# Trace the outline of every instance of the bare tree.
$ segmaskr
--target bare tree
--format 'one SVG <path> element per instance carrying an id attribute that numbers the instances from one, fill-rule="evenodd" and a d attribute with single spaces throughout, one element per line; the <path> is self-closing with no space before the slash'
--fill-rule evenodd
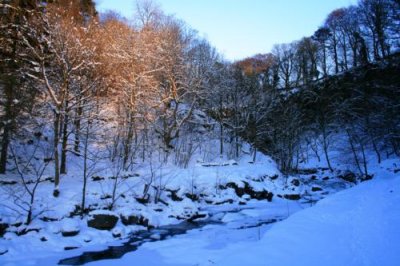
<path id="1" fill-rule="evenodd" d="M 49 163 L 49 161 L 45 159 L 48 155 L 49 149 L 46 148 L 46 144 L 40 139 L 36 138 L 34 141 L 33 147 L 18 147 L 15 145 L 10 146 L 11 154 L 14 160 L 16 171 L 19 177 L 19 184 L 16 189 L 9 188 L 13 190 L 8 193 L 13 200 L 15 207 L 11 206 L 5 206 L 18 212 L 23 211 L 26 217 L 25 224 L 28 225 L 39 215 L 46 211 L 42 209 L 37 209 L 36 202 L 37 189 L 42 181 L 42 179 Z M 22 148 L 25 152 L 20 152 Z"/>

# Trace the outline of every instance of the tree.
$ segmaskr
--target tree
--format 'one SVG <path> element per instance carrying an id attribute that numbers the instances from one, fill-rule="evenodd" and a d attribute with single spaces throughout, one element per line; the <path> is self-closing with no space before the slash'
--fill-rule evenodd
<path id="1" fill-rule="evenodd" d="M 292 77 L 294 73 L 295 67 L 295 45 L 293 44 L 282 44 L 274 46 L 273 50 L 273 54 L 276 58 L 279 70 L 278 73 L 279 77 L 283 82 L 282 87 L 287 90 L 291 87 L 292 79 Z"/>
<path id="2" fill-rule="evenodd" d="M 28 60 L 25 54 L 27 48 L 20 36 L 26 36 L 32 33 L 33 29 L 29 28 L 29 18 L 36 16 L 36 1 L 17 1 L 13 0 L 0 4 L 0 12 L 2 12 L 0 19 L 1 30 L 0 33 L 0 90 L 1 98 L 0 105 L 1 109 L 0 116 L 0 131 L 2 131 L 0 158 L 0 173 L 4 174 L 6 171 L 9 146 L 12 135 L 17 129 L 17 121 L 22 111 L 28 111 L 35 94 L 31 91 L 29 82 L 26 78 L 25 72 L 27 68 L 37 67 Z"/>
<path id="3" fill-rule="evenodd" d="M 368 34 L 372 41 L 373 53 L 375 60 L 386 56 L 390 53 L 390 45 L 388 42 L 388 33 L 391 22 L 390 19 L 390 0 L 361 0 L 359 3 L 360 12 L 362 21 L 364 26 L 368 29 Z"/>
<path id="4" fill-rule="evenodd" d="M 325 76 L 326 78 L 328 74 L 327 57 L 328 40 L 329 40 L 331 33 L 328 27 L 320 27 L 314 34 L 312 37 L 319 45 L 319 50 L 322 51 L 322 60 L 318 60 L 321 62 L 322 66 L 321 66 L 324 78 Z"/>
<path id="5" fill-rule="evenodd" d="M 330 49 L 333 54 L 333 58 L 335 69 L 335 74 L 339 73 L 340 62 L 339 61 L 339 54 L 338 47 L 340 40 L 340 32 L 341 18 L 343 17 L 344 13 L 344 9 L 336 9 L 329 14 L 325 22 L 325 27 L 329 28 L 329 29 L 331 33 L 329 41 L 329 45 Z"/>
<path id="6" fill-rule="evenodd" d="M 87 40 L 78 38 L 83 36 L 91 38 L 89 27 L 84 27 L 79 17 L 73 15 L 76 10 L 71 2 L 71 10 L 56 4 L 51 4 L 47 5 L 45 13 L 41 13 L 36 20 L 31 21 L 30 25 L 34 30 L 30 36 L 23 36 L 23 43 L 27 46 L 30 59 L 37 67 L 32 69 L 28 74 L 31 79 L 39 82 L 39 91 L 47 95 L 52 110 L 54 115 L 53 122 L 53 136 L 54 158 L 55 186 L 53 194 L 56 198 L 59 194 L 60 173 L 66 173 L 66 157 L 68 136 L 69 134 L 68 128 L 70 124 L 70 114 L 72 110 L 80 105 L 82 91 L 90 90 L 91 88 L 82 88 L 77 85 L 81 79 L 80 77 L 85 69 L 93 68 L 94 64 L 92 60 L 92 49 L 82 44 L 88 44 Z M 60 147 L 61 149 L 61 159 L 60 156 Z"/>

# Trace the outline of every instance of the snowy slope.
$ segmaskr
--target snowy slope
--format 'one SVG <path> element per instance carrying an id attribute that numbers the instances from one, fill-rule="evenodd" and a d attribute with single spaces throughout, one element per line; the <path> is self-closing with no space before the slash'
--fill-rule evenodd
<path id="1" fill-rule="evenodd" d="M 229 256 L 220 261 L 220 265 L 235 265 L 238 260 L 245 261 L 247 265 L 376 265 L 398 265 L 400 258 L 400 209 L 399 205 L 400 199 L 400 177 L 395 178 L 382 178 L 371 181 L 342 192 L 323 200 L 314 207 L 295 214 L 285 221 L 275 226 L 267 232 L 259 243 L 246 247 L 243 252 L 239 247 Z"/>

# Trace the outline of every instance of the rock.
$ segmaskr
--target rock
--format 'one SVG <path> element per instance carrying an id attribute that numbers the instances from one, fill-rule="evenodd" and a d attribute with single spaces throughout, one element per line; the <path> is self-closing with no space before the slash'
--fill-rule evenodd
<path id="1" fill-rule="evenodd" d="M 312 189 L 312 192 L 322 191 L 323 189 L 319 187 L 312 187 L 311 191 Z"/>
<path id="2" fill-rule="evenodd" d="M 87 222 L 88 226 L 96 229 L 103 230 L 111 230 L 115 226 L 119 219 L 118 215 L 110 211 L 106 211 L 100 210 L 102 211 L 94 211 L 89 214 L 89 218 Z"/>
<path id="3" fill-rule="evenodd" d="M 73 219 L 65 219 L 62 221 L 62 225 L 61 232 L 62 236 L 66 237 L 70 237 L 78 235 L 80 231 L 79 225 L 77 221 Z"/>
<path id="4" fill-rule="evenodd" d="M 291 184 L 297 187 L 300 185 L 300 181 L 297 179 L 293 179 L 291 182 Z"/>
<path id="5" fill-rule="evenodd" d="M 167 189 L 166 191 L 170 193 L 170 195 L 167 195 L 174 201 L 179 201 L 177 202 L 183 201 L 183 198 L 179 197 L 177 193 L 178 193 L 179 189 L 177 190 Z"/>
<path id="6" fill-rule="evenodd" d="M 67 250 L 65 251 L 70 250 L 77 249 L 80 247 L 72 246 L 67 246 L 63 248 L 65 249 L 63 250 Z"/>
<path id="7" fill-rule="evenodd" d="M 194 221 L 199 219 L 203 219 L 209 216 L 208 215 L 207 213 L 198 213 L 196 212 L 193 216 L 186 220 L 189 222 L 194 222 Z"/>
<path id="8" fill-rule="evenodd" d="M 275 180 L 280 176 L 277 175 L 273 175 L 275 176 L 270 176 L 270 180 Z"/>
<path id="9" fill-rule="evenodd" d="M 139 198 L 135 198 L 137 202 L 138 202 L 144 205 L 148 204 L 150 202 L 150 198 L 147 194 L 147 196 Z"/>
<path id="10" fill-rule="evenodd" d="M 76 231 L 64 231 L 60 232 L 62 233 L 62 236 L 67 237 L 72 237 L 78 235 L 80 231 L 78 230 Z"/>
<path id="11" fill-rule="evenodd" d="M 265 190 L 261 191 L 255 191 L 251 194 L 250 195 L 251 198 L 259 200 L 265 200 L 265 199 L 271 202 L 273 197 L 273 193 Z"/>
<path id="12" fill-rule="evenodd" d="M 36 233 L 40 232 L 40 229 L 38 228 L 23 228 L 15 233 L 17 234 L 15 235 L 20 236 L 25 235 L 31 232 L 35 232 Z"/>
<path id="13" fill-rule="evenodd" d="M 9 226 L 8 224 L 4 223 L 0 223 L 0 237 L 1 237 L 5 234 L 7 229 Z"/>
<path id="14" fill-rule="evenodd" d="M 101 200 L 110 199 L 112 198 L 112 196 L 108 194 L 105 194 L 100 197 Z"/>
<path id="15" fill-rule="evenodd" d="M 54 222 L 60 220 L 57 218 L 50 217 L 44 216 L 39 218 L 41 219 L 40 220 L 44 221 L 45 222 Z"/>
<path id="16" fill-rule="evenodd" d="M 216 202 L 213 204 L 217 205 L 220 205 L 228 203 L 231 204 L 234 202 L 232 199 L 228 199 L 220 202 Z"/>
<path id="17" fill-rule="evenodd" d="M 54 189 L 53 192 L 53 197 L 57 197 L 56 198 L 60 195 L 60 191 L 58 189 Z"/>
<path id="18" fill-rule="evenodd" d="M 83 241 L 86 243 L 88 243 L 92 241 L 92 237 L 90 235 L 86 235 L 83 237 Z"/>
<path id="19" fill-rule="evenodd" d="M 199 200 L 199 196 L 195 194 L 187 193 L 186 192 L 185 196 L 193 201 L 198 201 Z"/>
<path id="20" fill-rule="evenodd" d="M 365 175 L 361 178 L 361 182 L 364 182 L 372 179 L 373 177 L 373 175 Z"/>
<path id="21" fill-rule="evenodd" d="M 118 228 L 114 228 L 112 231 L 112 234 L 114 238 L 118 238 L 122 237 L 125 233 L 124 232 L 124 228 L 120 227 L 116 227 Z"/>
<path id="22" fill-rule="evenodd" d="M 339 175 L 338 177 L 348 182 L 355 183 L 357 183 L 357 179 L 355 174 L 352 172 L 348 171 L 343 174 L 344 175 Z"/>
<path id="23" fill-rule="evenodd" d="M 146 218 L 141 215 L 138 215 L 132 214 L 130 215 L 121 215 L 121 222 L 125 225 L 139 225 L 147 227 L 149 227 L 149 219 Z"/>
<path id="24" fill-rule="evenodd" d="M 41 133 L 43 132 L 34 132 L 34 134 L 33 134 L 36 138 L 40 139 L 43 134 Z"/>
<path id="25" fill-rule="evenodd" d="M 325 181 L 331 179 L 327 176 L 322 179 Z"/>
<path id="26" fill-rule="evenodd" d="M 314 168 L 311 168 L 307 169 L 297 169 L 296 172 L 297 174 L 306 175 L 312 175 L 317 173 L 318 171 L 319 170 Z"/>
<path id="27" fill-rule="evenodd" d="M 230 188 L 234 189 L 236 194 L 240 197 L 242 197 L 245 193 L 245 189 L 240 187 L 235 183 L 231 182 L 227 183 L 225 187 L 223 186 L 220 187 L 223 189 Z M 245 184 L 248 184 L 246 181 Z"/>
<path id="28" fill-rule="evenodd" d="M 53 158 L 49 157 L 50 158 L 45 158 L 42 160 L 46 163 L 50 163 L 49 162 L 53 161 Z"/>
<path id="29" fill-rule="evenodd" d="M 15 181 L 0 181 L 0 185 L 14 185 L 18 183 Z"/>
<path id="30" fill-rule="evenodd" d="M 250 186 L 249 182 L 241 181 L 244 183 L 244 187 L 239 187 L 236 183 L 230 182 L 228 183 L 224 186 L 220 186 L 220 190 L 221 189 L 231 188 L 234 189 L 237 196 L 241 197 L 245 195 L 249 195 L 251 199 L 263 200 L 266 199 L 269 201 L 272 201 L 273 193 L 269 192 L 265 190 L 261 191 L 254 191 L 254 188 Z"/>
<path id="31" fill-rule="evenodd" d="M 46 237 L 44 237 L 44 236 L 40 238 L 40 241 L 44 242 L 48 241 Z"/>
<path id="32" fill-rule="evenodd" d="M 8 249 L 4 247 L 0 246 L 0 255 L 3 255 L 7 253 L 8 251 Z"/>
<path id="33" fill-rule="evenodd" d="M 302 197 L 298 194 L 285 194 L 284 197 L 285 199 L 292 200 L 298 200 Z"/>
<path id="34" fill-rule="evenodd" d="M 46 178 L 42 181 L 47 181 L 51 183 L 54 183 L 55 181 L 56 180 L 52 177 L 48 177 Z"/>
<path id="35" fill-rule="evenodd" d="M 95 182 L 101 181 L 105 179 L 104 177 L 97 176 L 93 176 L 91 177 L 92 181 L 97 181 Z"/>

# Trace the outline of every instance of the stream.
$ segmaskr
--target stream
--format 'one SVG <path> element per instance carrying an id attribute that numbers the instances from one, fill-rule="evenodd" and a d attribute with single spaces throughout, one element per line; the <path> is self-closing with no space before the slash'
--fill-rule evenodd
<path id="1" fill-rule="evenodd" d="M 139 231 L 131 235 L 128 239 L 128 241 L 119 246 L 110 246 L 104 250 L 98 251 L 83 252 L 82 254 L 77 256 L 63 259 L 58 262 L 59 265 L 82 265 L 91 262 L 110 259 L 118 259 L 128 253 L 136 251 L 139 247 L 145 243 L 148 243 L 162 241 L 177 236 L 186 234 L 190 231 L 196 229 L 201 229 L 206 226 L 211 225 L 217 225 L 224 226 L 230 224 L 223 221 L 223 217 L 228 214 L 239 214 L 244 211 L 254 210 L 254 208 L 241 208 L 239 209 L 234 209 L 216 212 L 208 218 L 204 220 L 189 222 L 184 222 L 174 225 L 169 225 L 147 230 Z M 273 217 L 261 219 L 256 218 L 239 222 L 237 224 L 232 230 L 241 230 L 261 227 L 265 225 L 269 225 L 277 222 L 283 220 L 283 217 Z"/>

